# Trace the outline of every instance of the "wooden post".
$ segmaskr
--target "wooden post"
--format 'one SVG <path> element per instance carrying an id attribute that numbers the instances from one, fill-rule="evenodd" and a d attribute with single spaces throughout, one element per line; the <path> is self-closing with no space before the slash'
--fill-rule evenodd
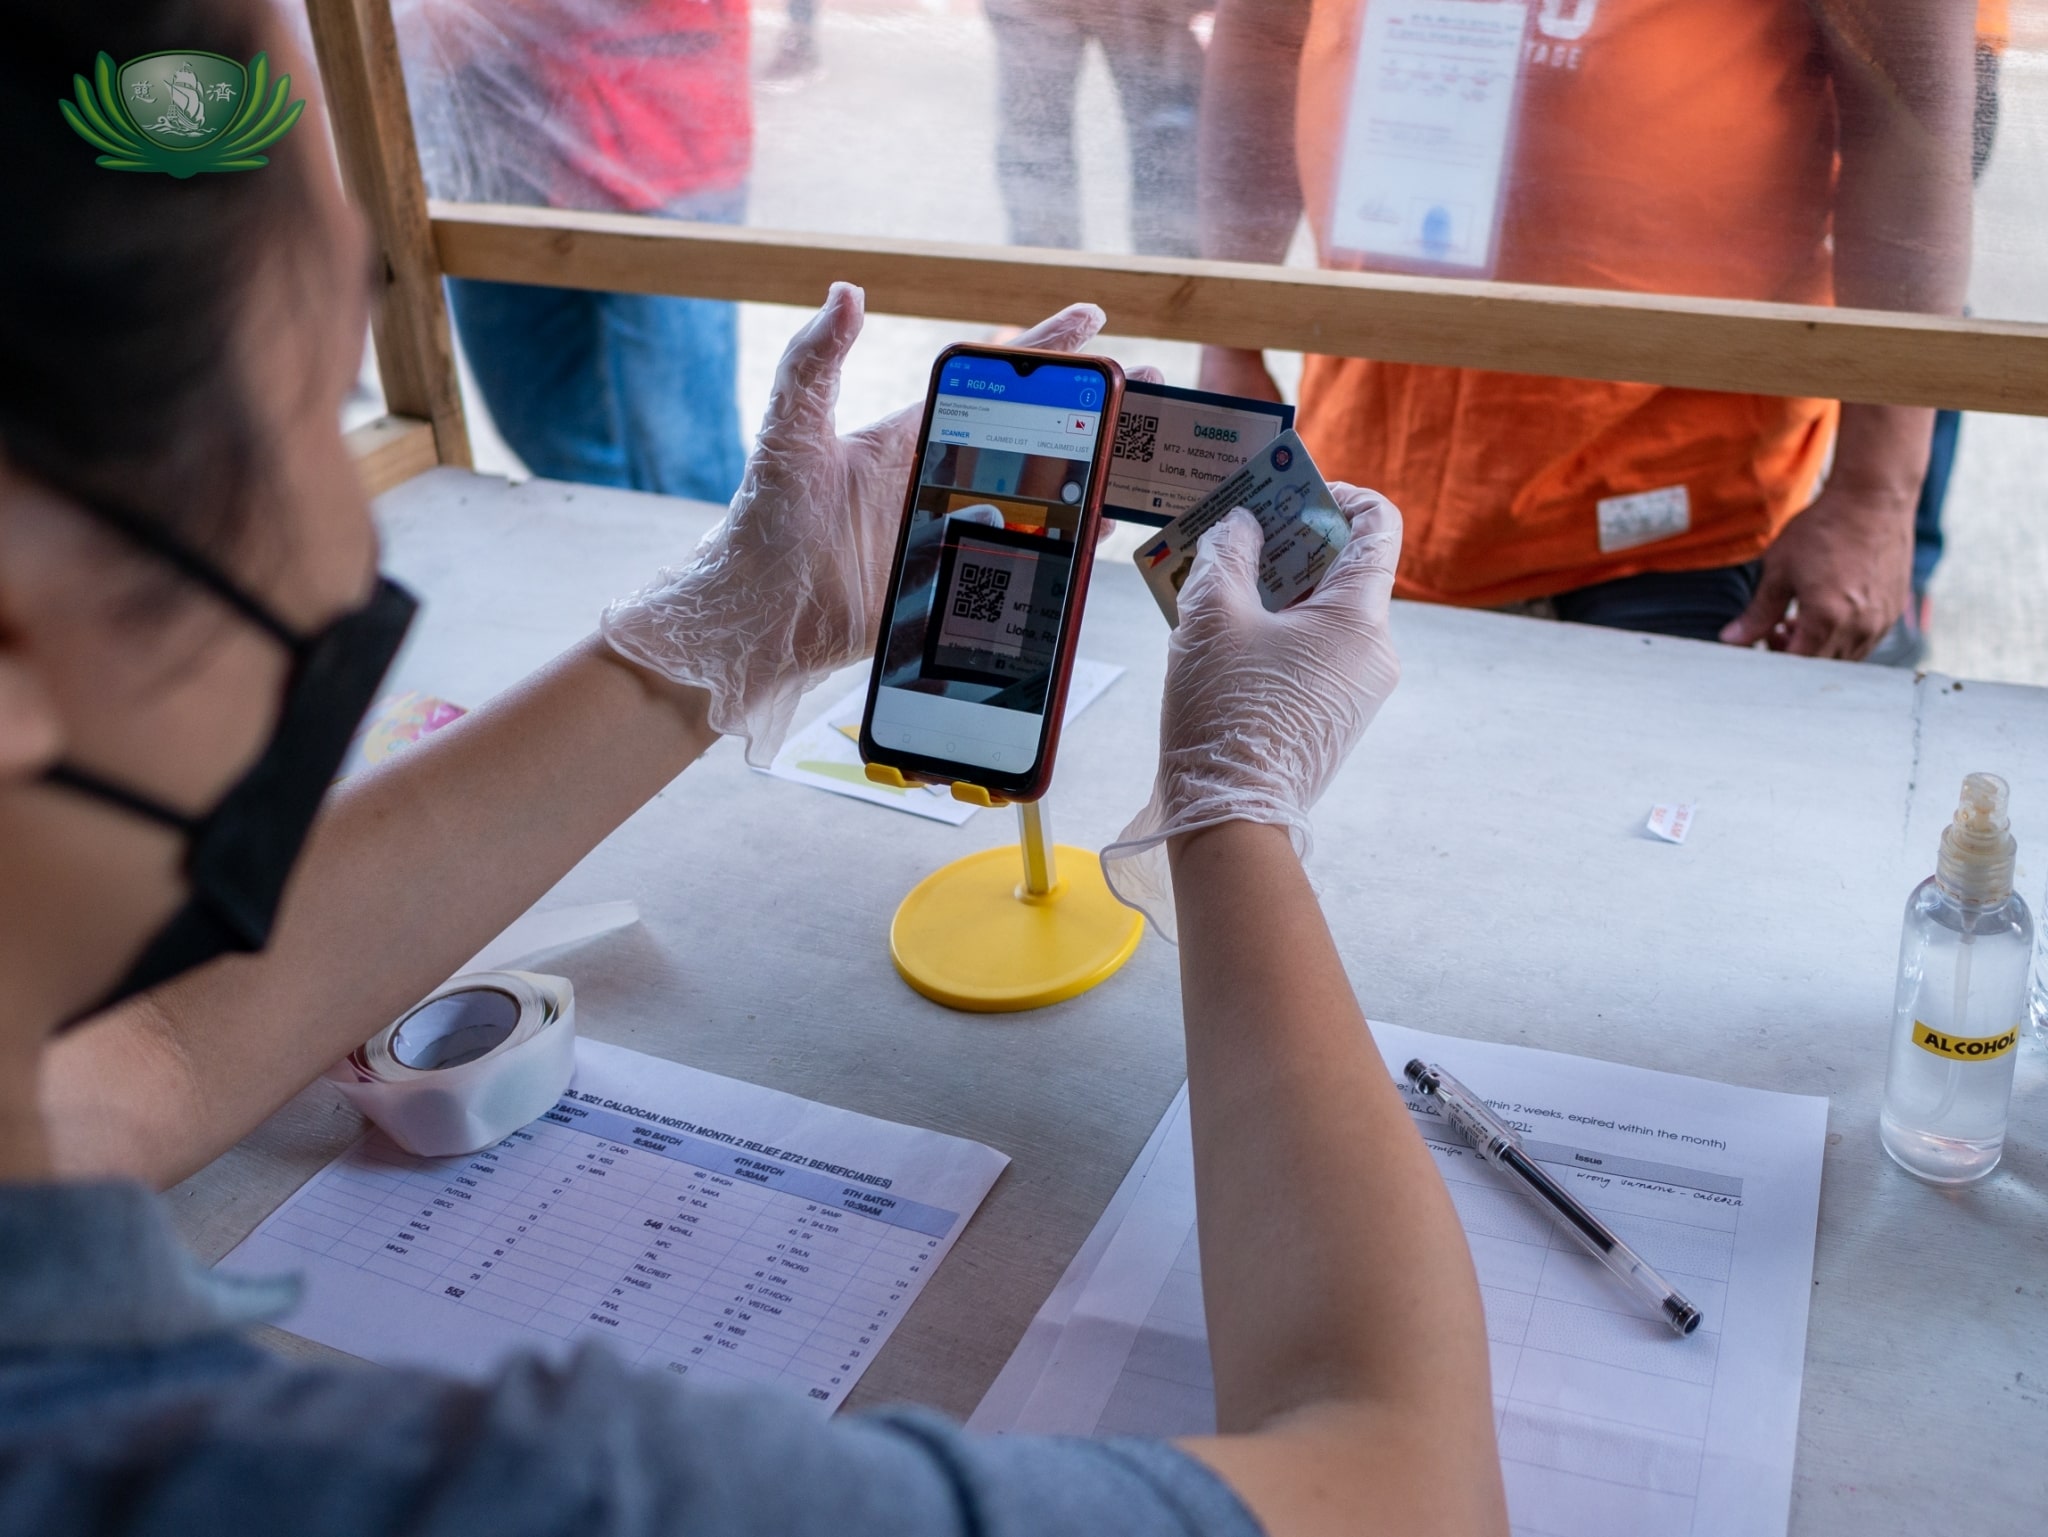
<path id="1" fill-rule="evenodd" d="M 1240 347 L 1277 347 L 1386 361 L 1667 385 L 1673 387 L 2048 416 L 2048 325 L 1791 304 L 1067 251 L 957 245 L 883 237 L 801 234 L 617 214 L 498 205 L 435 203 L 432 231 L 445 272 L 503 282 L 809 306 L 820 302 L 833 278 L 864 285 L 869 310 L 980 324 L 1028 322 L 1079 298 L 1103 305 L 1112 333 Z"/>
<path id="2" fill-rule="evenodd" d="M 368 220 L 383 255 L 383 284 L 373 311 L 372 331 L 388 413 L 430 425 L 438 463 L 469 468 L 472 463 L 451 333 L 389 0 L 307 0 L 307 12 L 345 186 Z"/>

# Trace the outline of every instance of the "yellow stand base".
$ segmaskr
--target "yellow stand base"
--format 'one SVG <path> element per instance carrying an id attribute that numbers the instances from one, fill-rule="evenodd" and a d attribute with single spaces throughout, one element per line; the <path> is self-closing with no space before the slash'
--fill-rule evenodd
<path id="1" fill-rule="evenodd" d="M 1045 1006 L 1077 996 L 1112 976 L 1133 954 L 1142 936 L 1143 915 L 1117 901 L 1105 882 L 1097 855 L 1084 849 L 1044 844 L 1037 806 L 1024 807 L 1025 846 L 1022 866 L 1017 848 L 1005 846 L 970 855 L 934 872 L 906 895 L 893 920 L 890 936 L 891 958 L 908 985 L 935 1001 L 956 1009 L 979 1012 L 1021 1011 Z"/>

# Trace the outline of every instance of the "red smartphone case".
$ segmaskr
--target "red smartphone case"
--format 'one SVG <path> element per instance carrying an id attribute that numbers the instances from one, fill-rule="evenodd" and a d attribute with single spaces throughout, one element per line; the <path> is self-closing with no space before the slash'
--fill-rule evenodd
<path id="1" fill-rule="evenodd" d="M 858 742 L 864 762 L 892 768 L 906 781 L 974 786 L 987 793 L 991 801 L 1036 801 L 1046 793 L 1054 770 L 1067 697 L 1103 515 L 1110 459 L 1125 380 L 1120 366 L 1106 357 L 1041 350 L 959 344 L 944 350 L 935 361 L 904 504 L 884 609 L 884 628 L 896 602 L 917 493 L 929 444 L 940 376 L 949 359 L 962 355 L 1001 358 L 1021 357 L 1101 368 L 1106 383 L 1102 426 L 1091 462 L 1090 491 L 1082 508 L 1064 618 L 1049 687 L 1039 752 L 1034 767 L 1019 776 L 1001 776 L 977 765 L 955 764 L 877 745 L 870 730 L 882 672 L 880 634 Z"/>

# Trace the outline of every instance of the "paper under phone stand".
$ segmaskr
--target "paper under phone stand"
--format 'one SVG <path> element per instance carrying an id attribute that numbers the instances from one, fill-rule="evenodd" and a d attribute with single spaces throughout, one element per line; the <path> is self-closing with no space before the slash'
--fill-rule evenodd
<path id="1" fill-rule="evenodd" d="M 1143 915 L 1119 902 L 1108 888 L 1096 853 L 1050 842 L 1043 803 L 1017 803 L 1021 827 L 1021 869 L 1017 849 L 1005 845 L 970 855 L 944 866 L 914 887 L 897 909 L 890 931 L 891 956 L 900 974 L 915 990 L 948 1007 L 975 1012 L 1008 1012 L 1038 1008 L 1075 997 L 1114 975 L 1134 952 L 1142 935 Z M 1003 802 L 978 786 L 955 784 L 956 798 L 991 807 Z M 869 764 L 867 776 L 885 784 L 903 782 L 894 769 Z"/>

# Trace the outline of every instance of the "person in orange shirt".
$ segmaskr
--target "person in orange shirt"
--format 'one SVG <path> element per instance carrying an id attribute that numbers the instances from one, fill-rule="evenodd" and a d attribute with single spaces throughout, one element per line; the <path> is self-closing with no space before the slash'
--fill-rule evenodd
<path id="1" fill-rule="evenodd" d="M 1520 60 L 1519 121 L 1506 153 L 1494 277 L 1501 281 L 1957 314 L 1967 280 L 1974 16 L 1949 0 L 1898 0 L 1882 8 L 1841 0 L 1530 0 Z M 1410 524 L 1400 594 L 1473 607 L 1543 602 L 1560 617 L 1832 657 L 1862 657 L 1900 619 L 1909 598 L 1915 504 L 1927 469 L 1933 412 L 1312 356 L 1303 372 L 1299 429 L 1327 475 L 1377 487 L 1405 509 Z M 1396 0 L 1221 0 L 1205 84 L 1200 160 L 1203 255 L 1278 262 L 1305 207 L 1325 266 L 1367 265 L 1332 248 L 1331 219 L 1358 48 L 1368 10 Z M 1278 398 L 1260 354 L 1210 348 L 1203 354 L 1203 387 Z"/>

